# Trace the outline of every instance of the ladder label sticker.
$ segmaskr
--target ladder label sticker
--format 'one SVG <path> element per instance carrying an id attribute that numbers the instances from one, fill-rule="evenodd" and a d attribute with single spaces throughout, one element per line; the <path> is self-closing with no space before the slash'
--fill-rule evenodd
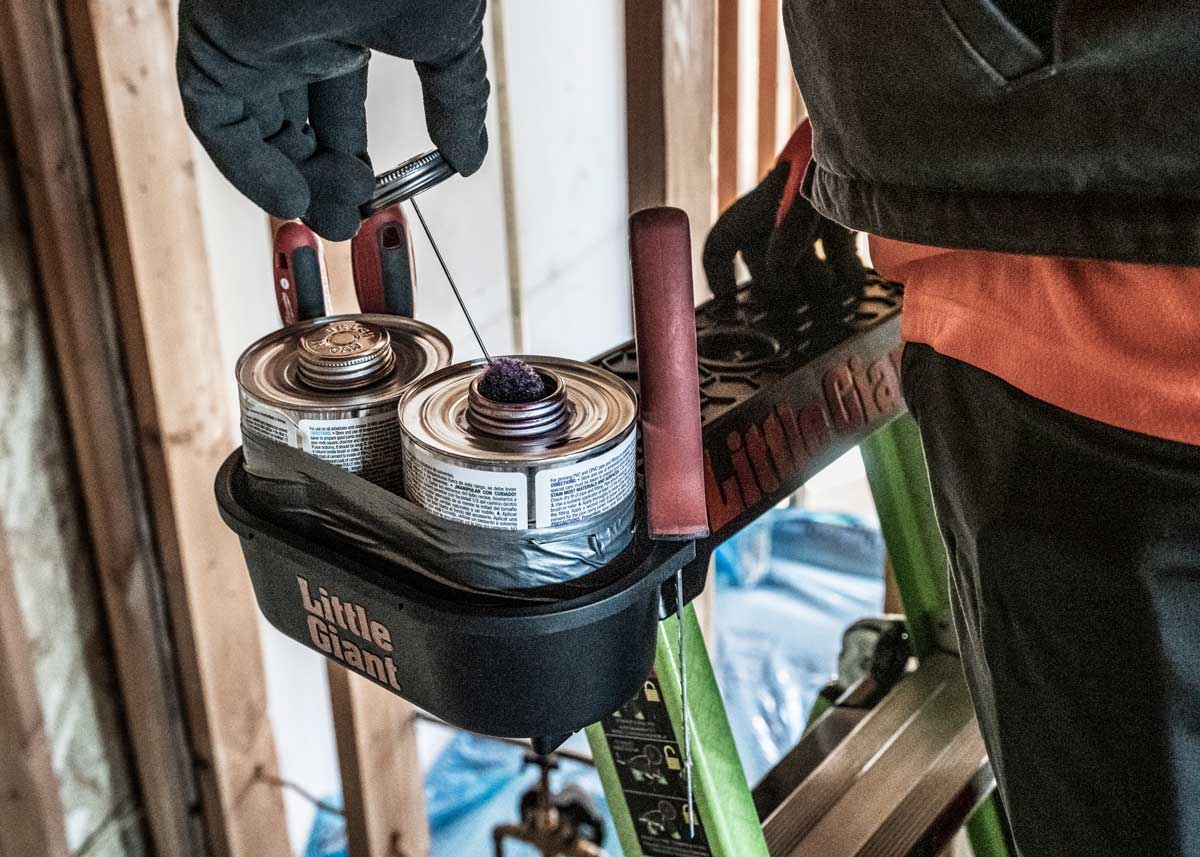
<path id="1" fill-rule="evenodd" d="M 698 808 L 694 839 L 689 834 L 687 787 L 683 759 L 656 675 L 652 673 L 637 696 L 601 722 L 602 727 L 639 843 L 645 857 L 712 857 Z"/>

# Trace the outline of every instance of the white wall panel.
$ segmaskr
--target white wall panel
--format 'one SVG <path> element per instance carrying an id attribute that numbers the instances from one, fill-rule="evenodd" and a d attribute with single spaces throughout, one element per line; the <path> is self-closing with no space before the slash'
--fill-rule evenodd
<path id="1" fill-rule="evenodd" d="M 585 359 L 629 337 L 631 329 L 627 244 L 626 139 L 623 41 L 623 3 L 618 0 L 509 0 L 502 4 L 506 56 L 518 249 L 526 351 Z"/>
<path id="2" fill-rule="evenodd" d="M 511 349 L 504 215 L 501 193 L 495 99 L 494 90 L 487 123 L 492 148 L 480 171 L 467 178 L 455 177 L 419 196 L 418 202 L 490 351 L 505 353 Z M 377 172 L 432 148 L 424 123 L 419 84 L 411 63 L 378 55 L 372 61 L 368 91 L 369 147 Z M 410 216 L 416 259 L 418 290 L 416 297 L 417 316 L 444 331 L 453 341 L 456 361 L 480 356 L 467 325 L 415 216 Z M 485 24 L 485 48 L 490 59 L 490 29 Z"/>

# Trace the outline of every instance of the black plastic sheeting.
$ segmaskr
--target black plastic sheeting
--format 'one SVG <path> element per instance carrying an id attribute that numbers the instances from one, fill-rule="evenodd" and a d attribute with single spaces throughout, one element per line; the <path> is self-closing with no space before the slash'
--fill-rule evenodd
<path id="1" fill-rule="evenodd" d="M 315 540 L 333 539 L 365 560 L 423 576 L 431 582 L 464 592 L 525 603 L 554 601 L 578 596 L 609 583 L 622 572 L 621 563 L 609 564 L 629 545 L 633 534 L 636 492 L 601 518 L 560 527 L 517 531 L 474 527 L 437 517 L 404 498 L 298 449 L 246 435 L 243 445 L 250 490 L 256 513 Z"/>

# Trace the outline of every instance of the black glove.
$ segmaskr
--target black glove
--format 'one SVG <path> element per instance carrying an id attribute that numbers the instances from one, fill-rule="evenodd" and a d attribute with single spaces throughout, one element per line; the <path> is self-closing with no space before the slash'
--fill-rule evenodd
<path id="1" fill-rule="evenodd" d="M 755 293 L 765 298 L 799 301 L 832 297 L 838 286 L 852 286 L 864 280 L 865 270 L 856 252 L 855 233 L 820 215 L 798 191 L 811 154 L 811 134 L 806 122 L 798 129 L 767 176 L 752 190 L 735 201 L 718 218 L 706 239 L 702 260 L 710 288 L 719 300 L 731 300 L 737 292 L 734 261 L 739 252 L 750 273 Z M 824 261 L 815 250 L 818 239 L 823 249 Z"/>
<path id="2" fill-rule="evenodd" d="M 489 90 L 482 41 L 483 0 L 180 0 L 177 73 L 187 121 L 219 169 L 236 188 L 269 213 L 283 219 L 301 217 L 319 234 L 334 241 L 351 238 L 361 222 L 358 209 L 372 194 L 374 174 L 367 151 L 365 104 L 370 49 L 414 60 L 421 83 L 428 134 L 453 168 L 464 176 L 478 170 L 488 147 L 484 121 Z"/>

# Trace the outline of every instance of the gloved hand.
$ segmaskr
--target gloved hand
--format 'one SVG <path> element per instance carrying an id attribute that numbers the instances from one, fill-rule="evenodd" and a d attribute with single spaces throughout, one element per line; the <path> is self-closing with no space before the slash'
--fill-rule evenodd
<path id="1" fill-rule="evenodd" d="M 334 241 L 352 238 L 360 223 L 358 208 L 372 194 L 374 173 L 367 152 L 365 104 L 370 49 L 414 60 L 421 83 L 428 134 L 453 168 L 465 177 L 478 169 L 488 148 L 484 121 L 489 90 L 482 44 L 483 0 L 180 0 L 177 73 L 187 121 L 219 169 L 236 188 L 269 213 L 283 219 L 301 217 L 319 234 Z"/>
<path id="2" fill-rule="evenodd" d="M 822 299 L 838 285 L 846 286 L 863 280 L 865 271 L 855 249 L 855 233 L 821 216 L 799 192 L 812 150 L 811 128 L 806 120 L 799 126 L 780 155 L 776 164 L 757 187 L 735 201 L 718 218 L 707 237 L 701 260 L 711 289 L 718 299 L 732 300 L 737 290 L 734 266 L 735 256 L 740 253 L 750 273 L 757 295 L 795 301 Z M 820 239 L 825 259 L 818 257 L 815 244 Z M 800 293 L 802 284 L 811 287 L 808 294 Z"/>

